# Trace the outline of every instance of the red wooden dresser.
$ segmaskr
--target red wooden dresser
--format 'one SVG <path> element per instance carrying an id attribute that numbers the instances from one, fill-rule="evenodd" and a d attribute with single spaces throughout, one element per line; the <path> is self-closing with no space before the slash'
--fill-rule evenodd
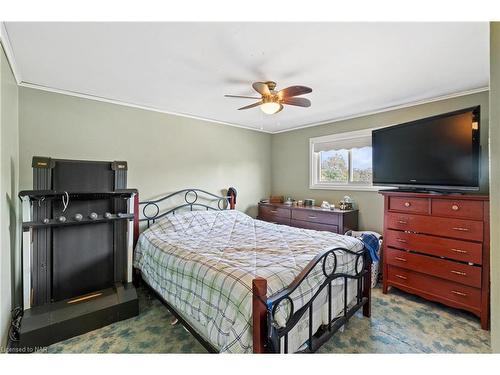
<path id="1" fill-rule="evenodd" d="M 489 329 L 489 201 L 487 196 L 473 195 L 441 195 L 420 193 L 382 192 L 385 199 L 384 210 L 383 292 L 387 293 L 389 285 L 394 287 L 449 306 L 469 311 L 480 317 L 482 329 Z"/>

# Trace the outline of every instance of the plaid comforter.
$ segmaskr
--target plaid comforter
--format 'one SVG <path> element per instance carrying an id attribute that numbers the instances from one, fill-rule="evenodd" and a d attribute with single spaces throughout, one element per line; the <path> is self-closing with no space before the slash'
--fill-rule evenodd
<path id="1" fill-rule="evenodd" d="M 141 234 L 135 250 L 134 266 L 141 270 L 143 278 L 153 288 L 189 322 L 197 329 L 202 336 L 222 352 L 240 353 L 252 352 L 252 292 L 252 279 L 258 276 L 268 279 L 268 297 L 287 287 L 318 252 L 338 247 L 362 252 L 363 244 L 355 238 L 331 233 L 289 227 L 256 220 L 238 211 L 228 210 L 224 211 L 201 211 L 181 213 L 166 216 Z M 292 295 L 295 310 L 310 299 L 324 279 L 320 264 Z M 343 252 L 338 258 L 337 272 L 354 273 L 355 256 Z M 276 319 L 279 325 L 286 321 L 286 311 L 277 311 Z"/>

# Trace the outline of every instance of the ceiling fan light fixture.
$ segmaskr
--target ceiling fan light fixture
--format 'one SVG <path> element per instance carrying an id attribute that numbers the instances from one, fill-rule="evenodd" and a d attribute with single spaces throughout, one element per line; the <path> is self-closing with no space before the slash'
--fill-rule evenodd
<path id="1" fill-rule="evenodd" d="M 313 92 L 311 88 L 304 86 L 297 85 L 288 87 L 279 91 L 275 91 L 276 83 L 272 81 L 265 82 L 255 82 L 251 85 L 255 91 L 261 95 L 261 100 L 237 109 L 240 110 L 245 110 L 258 107 L 266 114 L 270 115 L 275 114 L 283 110 L 283 104 L 288 105 L 302 107 L 310 107 L 311 103 L 309 99 L 300 97 L 296 97 Z M 260 99 L 258 98 L 241 95 L 224 95 L 227 97 L 255 99 Z"/>
<path id="2" fill-rule="evenodd" d="M 277 113 L 280 109 L 281 105 L 277 102 L 269 101 L 271 102 L 266 102 L 261 105 L 260 107 L 263 112 L 270 115 L 273 114 Z"/>

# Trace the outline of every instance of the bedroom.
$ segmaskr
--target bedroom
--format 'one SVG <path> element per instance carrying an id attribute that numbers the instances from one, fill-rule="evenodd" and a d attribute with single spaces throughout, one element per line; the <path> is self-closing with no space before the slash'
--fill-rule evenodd
<path id="1" fill-rule="evenodd" d="M 312 351 L 322 353 L 498 353 L 499 321 L 497 266 L 498 184 L 498 116 L 499 24 L 495 22 L 317 22 L 266 23 L 208 22 L 17 22 L 6 20 L 1 24 L 2 208 L 1 347 L 7 352 L 37 351 L 43 353 L 240 353 Z M 432 175 L 427 183 L 403 181 L 404 172 Z M 392 145 L 380 147 L 397 129 L 408 129 Z M 394 160 L 414 166 L 397 175 Z M 444 169 L 455 181 L 443 176 L 437 160 L 447 159 Z M 454 136 L 464 123 L 468 131 L 457 142 Z M 425 138 L 419 130 L 425 128 L 438 135 Z M 455 126 L 449 138 L 439 127 Z M 379 162 L 389 148 L 398 154 Z M 466 139 L 467 153 L 455 146 Z"/>

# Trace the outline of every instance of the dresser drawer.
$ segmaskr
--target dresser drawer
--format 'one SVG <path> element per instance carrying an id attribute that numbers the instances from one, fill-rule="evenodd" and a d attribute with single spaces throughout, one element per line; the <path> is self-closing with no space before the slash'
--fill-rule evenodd
<path id="1" fill-rule="evenodd" d="M 479 220 L 483 220 L 483 202 L 479 201 L 463 201 L 459 200 L 439 199 L 432 199 L 431 207 L 432 215 L 441 216 L 461 218 Z"/>
<path id="2" fill-rule="evenodd" d="M 432 236 L 421 234 L 398 231 L 388 229 L 385 234 L 384 241 L 387 246 L 402 249 L 416 251 L 427 254 L 465 262 L 470 262 L 476 264 L 482 264 L 482 244 L 479 243 Z"/>
<path id="3" fill-rule="evenodd" d="M 388 265 L 387 282 L 396 286 L 422 295 L 427 298 L 432 297 L 432 299 L 449 304 L 456 307 L 462 307 L 475 312 L 480 312 L 481 290 L 479 289 L 431 276 L 426 275 L 409 270 Z"/>
<path id="4" fill-rule="evenodd" d="M 284 218 L 290 218 L 291 211 L 289 208 L 277 207 L 261 205 L 259 207 L 259 217 L 266 218 L 268 218 L 272 220 L 277 217 Z"/>
<path id="5" fill-rule="evenodd" d="M 408 252 L 389 248 L 386 248 L 386 252 L 385 257 L 387 264 L 442 278 L 460 283 L 466 285 L 479 288 L 481 287 L 481 268 L 478 266 L 472 266 L 461 263 Z"/>
<path id="6" fill-rule="evenodd" d="M 425 198 L 417 198 L 395 197 L 389 197 L 389 211 L 398 211 L 405 212 L 414 213 L 429 214 L 429 199 Z"/>
<path id="7" fill-rule="evenodd" d="M 339 233 L 339 229 L 338 225 L 333 225 L 317 223 L 308 221 L 294 220 L 293 219 L 289 222 L 291 226 L 300 228 L 317 230 L 320 231 L 327 231 L 337 233 Z"/>
<path id="8" fill-rule="evenodd" d="M 328 211 L 313 210 L 292 209 L 292 214 L 291 216 L 292 220 L 298 220 L 324 224 L 337 225 L 339 224 L 339 220 L 338 215 L 332 213 Z"/>
<path id="9" fill-rule="evenodd" d="M 445 219 L 437 217 L 391 213 L 386 213 L 386 228 L 415 232 L 439 236 L 455 238 L 478 241 L 482 241 L 483 237 L 483 222 L 460 219 Z"/>

